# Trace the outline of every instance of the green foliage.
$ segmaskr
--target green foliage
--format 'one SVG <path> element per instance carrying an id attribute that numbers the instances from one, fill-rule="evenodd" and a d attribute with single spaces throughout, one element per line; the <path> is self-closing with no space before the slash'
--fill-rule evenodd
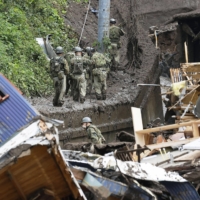
<path id="1" fill-rule="evenodd" d="M 89 0 L 73 0 L 77 3 L 88 3 Z"/>
<path id="2" fill-rule="evenodd" d="M 103 47 L 103 51 L 104 55 L 108 56 L 109 58 L 109 51 L 111 47 L 111 45 L 110 38 L 108 37 L 104 37 L 102 41 Z M 92 45 L 95 49 L 100 49 L 101 47 L 101 46 L 100 42 L 96 40 L 96 41 L 93 42 Z"/>
<path id="3" fill-rule="evenodd" d="M 41 48 L 37 43 L 35 39 L 37 37 L 44 37 L 49 34 L 53 34 L 53 46 L 63 46 L 66 51 L 71 50 L 71 48 L 77 41 L 76 36 L 70 28 L 65 26 L 62 14 L 66 12 L 66 0 L 15 0 L 17 1 L 9 0 L 0 0 L 0 22 L 1 26 L 0 33 L 0 53 L 1 57 L 0 62 L 0 71 L 27 95 L 36 95 L 41 94 L 46 95 L 52 93 L 52 81 L 49 75 L 49 64 Z"/>

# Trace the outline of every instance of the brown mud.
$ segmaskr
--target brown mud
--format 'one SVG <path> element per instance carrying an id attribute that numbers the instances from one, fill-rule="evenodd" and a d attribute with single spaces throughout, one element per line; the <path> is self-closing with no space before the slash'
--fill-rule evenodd
<path id="1" fill-rule="evenodd" d="M 152 1 L 144 0 L 140 1 L 132 0 L 111 0 L 111 17 L 116 19 L 118 24 L 123 28 L 126 33 L 121 40 L 121 56 L 120 69 L 116 72 L 111 72 L 107 84 L 107 99 L 104 101 L 97 101 L 93 91 L 91 95 L 87 95 L 85 103 L 81 104 L 73 101 L 71 97 L 66 97 L 63 107 L 53 107 L 52 102 L 53 96 L 46 98 L 37 98 L 29 99 L 32 104 L 44 115 L 56 119 L 64 120 L 65 124 L 64 127 L 60 127 L 61 132 L 60 137 L 64 144 L 71 139 L 74 141 L 87 141 L 85 137 L 86 133 L 80 128 L 81 120 L 84 116 L 88 116 L 92 118 L 94 124 L 98 125 L 106 138 L 107 141 L 115 141 L 115 133 L 121 130 L 126 130 L 132 134 L 132 124 L 131 107 L 133 106 L 142 108 L 144 128 L 149 121 L 158 117 L 163 118 L 161 98 L 159 87 L 137 87 L 137 83 L 159 83 L 160 70 L 158 66 L 159 56 L 160 51 L 155 49 L 155 46 L 148 35 L 147 25 L 148 21 L 152 21 L 148 26 L 152 26 L 159 22 L 158 18 L 153 18 L 156 13 L 156 8 L 159 9 L 160 14 L 164 13 L 166 9 L 164 7 L 166 0 L 161 6 L 160 2 L 154 10 L 149 9 L 158 1 Z M 66 25 L 70 26 L 79 36 L 87 9 L 87 4 L 78 4 L 71 2 L 68 6 L 67 13 L 65 17 Z M 97 38 L 97 26 L 98 18 L 94 13 L 89 12 L 85 28 L 81 42 L 81 47 L 91 46 Z M 191 10 L 198 6 L 196 1 L 192 1 L 186 6 L 176 4 L 177 9 L 174 10 L 170 7 L 172 14 L 176 10 Z M 90 7 L 98 9 L 98 0 L 93 0 Z M 170 44 L 166 44 L 164 50 L 165 52 L 169 46 L 173 49 L 173 40 Z M 166 17 L 160 21 L 167 21 L 169 17 Z M 147 20 L 148 16 L 151 16 L 151 19 Z M 165 43 L 166 41 L 161 42 Z"/>

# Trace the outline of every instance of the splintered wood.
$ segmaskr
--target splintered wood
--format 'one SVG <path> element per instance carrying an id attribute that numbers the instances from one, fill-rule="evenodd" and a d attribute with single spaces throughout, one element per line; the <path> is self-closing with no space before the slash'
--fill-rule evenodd
<path id="1" fill-rule="evenodd" d="M 182 72 L 179 68 L 175 69 L 172 69 L 171 67 L 170 72 L 172 84 L 173 83 L 179 82 L 183 80 L 182 73 Z"/>
<path id="2" fill-rule="evenodd" d="M 190 84 L 192 81 L 192 84 L 190 85 L 197 84 L 200 80 L 200 63 L 181 63 L 180 66 L 181 64 L 181 69 L 183 73 L 183 76 L 187 78 L 189 81 L 190 79 Z"/>

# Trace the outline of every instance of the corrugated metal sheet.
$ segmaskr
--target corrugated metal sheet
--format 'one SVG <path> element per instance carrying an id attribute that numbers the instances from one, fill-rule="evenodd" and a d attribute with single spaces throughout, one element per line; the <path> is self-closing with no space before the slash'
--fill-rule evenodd
<path id="1" fill-rule="evenodd" d="M 174 182 L 162 181 L 161 184 L 163 184 L 170 193 L 174 199 L 179 200 L 199 200 L 200 198 L 197 192 L 193 186 L 188 182 L 181 182 L 183 183 L 178 182 Z"/>
<path id="2" fill-rule="evenodd" d="M 123 196 L 128 189 L 128 186 L 112 180 L 106 179 L 107 178 L 95 176 L 92 174 L 105 188 L 109 189 L 110 192 L 115 195 L 119 196 Z"/>
<path id="3" fill-rule="evenodd" d="M 101 177 L 90 172 L 90 174 L 94 177 L 106 188 L 114 195 L 121 197 L 125 195 L 125 194 L 128 190 L 133 193 L 135 193 L 131 195 L 136 195 L 140 198 L 134 198 L 137 199 L 150 200 L 152 199 L 152 195 L 150 194 L 141 187 L 134 183 L 132 183 L 129 187 L 126 185 L 122 183 L 114 181 L 115 180 L 108 179 L 104 177 Z"/>
<path id="4" fill-rule="evenodd" d="M 8 94 L 9 98 L 1 103 L 0 104 L 0 146 L 1 146 L 6 143 L 9 139 L 15 135 L 17 131 L 23 127 L 28 124 L 35 118 L 40 115 L 23 97 L 11 83 L 1 74 L 0 75 L 0 90 L 4 95 Z"/>

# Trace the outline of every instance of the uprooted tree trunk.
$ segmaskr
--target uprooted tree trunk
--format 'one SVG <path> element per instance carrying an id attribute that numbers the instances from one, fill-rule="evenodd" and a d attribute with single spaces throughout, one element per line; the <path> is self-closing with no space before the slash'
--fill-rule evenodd
<path id="1" fill-rule="evenodd" d="M 128 12 L 127 19 L 127 33 L 128 39 L 127 50 L 127 57 L 129 61 L 129 65 L 128 68 L 131 69 L 140 68 L 140 66 L 142 62 L 141 53 L 142 55 L 142 50 L 139 45 L 138 42 L 138 30 L 139 16 L 136 15 L 136 10 L 138 9 L 138 5 L 136 0 L 129 0 L 130 8 L 129 6 L 130 11 Z"/>

